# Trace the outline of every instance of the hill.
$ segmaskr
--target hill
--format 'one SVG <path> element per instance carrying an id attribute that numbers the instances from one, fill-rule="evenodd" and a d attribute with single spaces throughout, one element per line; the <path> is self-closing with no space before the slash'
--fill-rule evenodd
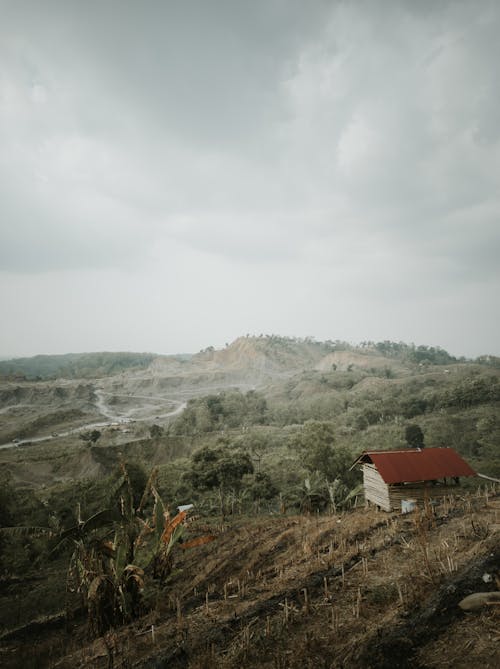
<path id="1" fill-rule="evenodd" d="M 434 514 L 423 513 L 411 516 L 360 511 L 318 517 L 300 516 L 232 520 L 217 527 L 200 519 L 189 525 L 193 534 L 208 530 L 217 534 L 214 542 L 191 551 L 180 551 L 175 559 L 177 571 L 149 614 L 89 643 L 84 622 L 77 615 L 69 626 L 60 615 L 3 636 L 2 647 L 5 669 L 23 666 L 52 667 L 161 667 L 182 668 L 219 667 L 223 669 L 331 667 L 426 669 L 454 666 L 458 669 L 480 666 L 492 669 L 497 666 L 498 607 L 490 606 L 466 616 L 457 604 L 472 592 L 494 590 L 499 558 L 498 496 L 491 494 L 452 500 Z M 484 583 L 485 573 L 492 582 Z"/>
<path id="2" fill-rule="evenodd" d="M 122 666 L 225 667 L 382 666 L 385 654 L 395 666 L 448 667 L 442 658 L 495 624 L 493 608 L 480 614 L 479 622 L 464 618 L 456 606 L 459 596 L 473 591 L 498 557 L 498 498 L 493 490 L 475 495 L 475 482 L 464 483 L 456 500 L 446 500 L 433 516 L 408 518 L 352 509 L 361 503 L 358 473 L 349 470 L 354 458 L 364 449 L 406 447 L 406 428 L 417 425 L 423 432 L 426 446 L 453 446 L 480 473 L 500 478 L 500 366 L 489 355 L 475 361 L 457 360 L 441 349 L 387 342 L 351 344 L 265 336 L 240 338 L 219 351 L 210 347 L 194 355 L 136 357 L 136 353 L 84 362 L 65 373 L 83 372 L 82 378 L 6 379 L 0 383 L 0 524 L 13 528 L 0 536 L 0 622 L 8 631 L 1 657 L 13 666 Z M 72 544 L 57 550 L 41 536 L 47 528 L 58 537 L 90 525 L 90 550 L 102 544 L 114 558 L 109 545 L 122 531 L 111 523 L 99 535 L 97 521 L 108 507 L 128 509 L 120 482 L 127 470 L 138 509 L 153 466 L 157 494 L 172 515 L 179 504 L 195 503 L 197 516 L 185 530 L 196 537 L 207 533 L 218 538 L 189 556 L 179 548 L 174 570 L 160 593 L 144 587 L 144 606 L 131 624 L 120 625 L 89 645 L 82 609 L 74 608 L 75 621 L 69 624 L 62 616 Z M 492 648 L 489 637 L 474 645 L 473 659 L 487 667 Z M 155 565 L 146 559 L 139 565 L 147 582 Z M 461 667 L 458 650 L 452 662 Z M 83 550 L 84 535 L 75 543 Z"/>
<path id="3" fill-rule="evenodd" d="M 148 366 L 156 356 L 148 353 L 110 352 L 101 352 L 99 353 L 89 353 L 54 355 L 39 355 L 27 358 L 19 358 L 0 361 L 0 378 L 25 378 L 29 380 L 38 379 L 42 380 L 64 378 L 96 378 L 113 374 L 117 374 L 126 370 L 142 369 Z"/>
<path id="4" fill-rule="evenodd" d="M 339 341 L 317 342 L 310 338 L 303 339 L 273 335 L 248 336 L 239 338 L 219 351 L 210 346 L 194 355 L 184 354 L 165 356 L 149 353 L 123 352 L 106 352 L 53 355 L 38 355 L 33 357 L 0 360 L 0 378 L 14 379 L 43 380 L 62 378 L 97 378 L 150 369 L 158 374 L 201 373 L 207 374 L 220 372 L 249 380 L 261 380 L 281 374 L 288 374 L 306 369 L 329 371 L 334 368 L 344 371 L 348 368 L 382 368 L 390 362 L 397 367 L 406 364 L 448 364 L 457 361 L 445 351 L 439 348 L 382 342 L 376 343 L 366 342 L 358 347 Z M 492 365 L 495 359 L 490 356 L 482 357 Z"/>

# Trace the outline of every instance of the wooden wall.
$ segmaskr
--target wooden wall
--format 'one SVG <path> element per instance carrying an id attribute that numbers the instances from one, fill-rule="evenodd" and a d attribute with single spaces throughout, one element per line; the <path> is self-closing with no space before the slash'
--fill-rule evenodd
<path id="1" fill-rule="evenodd" d="M 401 511 L 401 501 L 405 499 L 415 499 L 420 507 L 426 501 L 437 500 L 456 491 L 458 486 L 454 483 L 445 484 L 444 482 L 438 482 L 436 485 L 431 482 L 425 482 L 389 485 L 385 483 L 375 466 L 367 462 L 363 466 L 363 479 L 365 499 L 375 505 L 386 511 Z"/>
<path id="2" fill-rule="evenodd" d="M 373 464 L 365 463 L 363 466 L 363 480 L 365 499 L 377 506 L 386 511 L 391 511 L 391 504 L 389 494 L 389 489 L 376 468 Z"/>
<path id="3" fill-rule="evenodd" d="M 456 484 L 445 485 L 444 483 L 438 483 L 434 485 L 430 482 L 424 482 L 420 483 L 413 483 L 405 485 L 388 485 L 390 504 L 393 510 L 401 510 L 401 500 L 406 499 L 412 499 L 416 500 L 419 506 L 423 506 L 426 501 L 429 502 L 433 500 L 437 501 L 445 496 L 456 492 L 457 488 Z"/>

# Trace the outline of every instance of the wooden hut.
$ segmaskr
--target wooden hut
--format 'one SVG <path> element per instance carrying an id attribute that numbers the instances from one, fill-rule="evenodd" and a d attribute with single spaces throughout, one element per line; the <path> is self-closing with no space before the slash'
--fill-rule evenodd
<path id="1" fill-rule="evenodd" d="M 470 466 L 451 448 L 425 448 L 387 451 L 367 451 L 362 453 L 352 466 L 362 465 L 365 500 L 386 511 L 399 510 L 408 510 L 413 504 L 421 504 L 426 500 L 436 500 L 455 491 L 460 482 L 461 477 L 477 475 Z"/>

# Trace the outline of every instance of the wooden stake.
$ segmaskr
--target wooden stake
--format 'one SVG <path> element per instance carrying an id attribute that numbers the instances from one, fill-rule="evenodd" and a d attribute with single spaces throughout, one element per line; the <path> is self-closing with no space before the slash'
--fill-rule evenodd
<path id="1" fill-rule="evenodd" d="M 181 622 L 182 618 L 182 614 L 180 600 L 177 596 L 177 619 L 179 623 Z"/>
<path id="2" fill-rule="evenodd" d="M 339 614 L 332 606 L 331 613 L 331 621 L 333 632 L 338 631 L 339 627 Z"/>
<path id="3" fill-rule="evenodd" d="M 396 581 L 396 585 L 398 592 L 399 597 L 401 604 L 404 604 L 404 600 L 403 595 L 399 581 Z"/>

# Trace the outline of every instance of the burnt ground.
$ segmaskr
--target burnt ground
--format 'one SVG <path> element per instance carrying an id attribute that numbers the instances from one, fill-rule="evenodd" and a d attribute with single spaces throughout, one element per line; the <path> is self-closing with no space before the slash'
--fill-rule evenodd
<path id="1" fill-rule="evenodd" d="M 84 620 L 60 618 L 19 631 L 3 639 L 0 658 L 3 667 L 109 668 L 130 667 L 154 669 L 251 668 L 282 669 L 352 667 L 431 669 L 441 667 L 498 667 L 500 606 L 490 606 L 476 613 L 463 614 L 457 602 L 473 592 L 498 589 L 494 581 L 485 584 L 483 574 L 495 574 L 500 568 L 500 497 L 484 494 L 448 501 L 433 514 L 422 512 L 408 516 L 359 510 L 336 516 L 234 518 L 219 529 L 217 541 L 178 555 L 176 566 L 178 570 L 169 587 L 158 596 L 154 610 L 133 624 L 89 642 Z M 195 522 L 195 534 L 214 529 L 201 519 Z"/>

